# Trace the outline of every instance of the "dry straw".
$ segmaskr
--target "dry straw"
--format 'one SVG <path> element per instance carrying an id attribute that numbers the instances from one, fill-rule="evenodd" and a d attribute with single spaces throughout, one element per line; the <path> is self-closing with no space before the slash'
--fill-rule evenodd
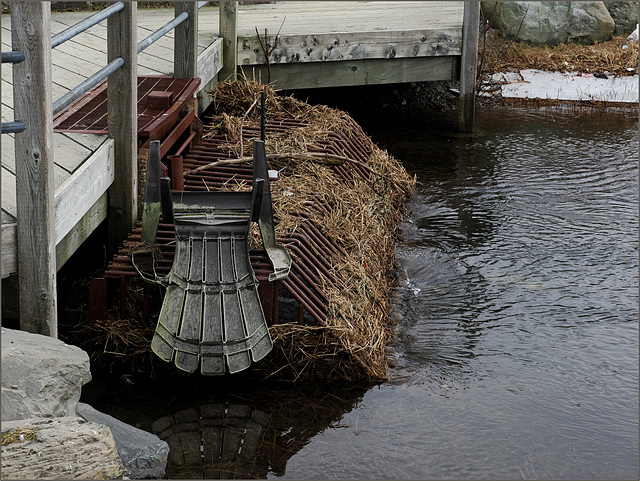
<path id="1" fill-rule="evenodd" d="M 614 37 L 611 41 L 597 43 L 590 45 L 583 45 L 567 43 L 554 46 L 534 46 L 507 39 L 493 29 L 487 32 L 486 42 L 480 49 L 480 57 L 484 59 L 483 72 L 493 73 L 527 69 L 537 69 L 546 71 L 580 73 L 601 73 L 608 72 L 612 75 L 621 76 L 633 75 L 638 73 L 638 42 L 630 41 L 623 37 Z"/>
<path id="2" fill-rule="evenodd" d="M 2 433 L 2 439 L 1 444 L 3 447 L 15 443 L 33 441 L 37 441 L 37 430 L 30 428 L 23 428 L 9 431 Z"/>
<path id="3" fill-rule="evenodd" d="M 257 367 L 268 376 L 295 381 L 312 378 L 352 380 L 359 379 L 382 380 L 388 377 L 388 365 L 385 350 L 392 332 L 389 323 L 389 297 L 394 284 L 396 229 L 404 215 L 406 202 L 416 184 L 400 163 L 385 151 L 378 148 L 349 115 L 344 112 L 324 106 L 312 106 L 289 96 L 278 96 L 270 87 L 250 81 L 222 83 L 211 93 L 218 113 L 212 119 L 213 132 L 226 135 L 228 151 L 236 155 L 249 155 L 253 138 L 241 133 L 260 124 L 260 110 L 251 108 L 261 92 L 265 92 L 267 122 L 292 120 L 303 121 L 300 126 L 269 135 L 266 144 L 267 153 L 278 158 L 270 161 L 270 168 L 281 170 L 281 179 L 271 185 L 278 236 L 286 238 L 295 232 L 301 222 L 313 222 L 329 240 L 340 247 L 345 254 L 331 260 L 336 283 L 326 282 L 321 287 L 328 304 L 327 326 L 274 325 L 271 330 L 275 346 L 272 354 Z M 366 148 L 367 161 L 360 161 L 348 152 L 344 152 L 344 164 L 353 179 L 347 183 L 333 172 L 331 165 L 321 159 L 314 160 L 300 155 L 317 150 L 319 142 L 337 137 L 355 140 Z M 330 207 L 328 212 L 310 208 L 318 203 Z M 354 169 L 363 167 L 368 176 L 358 175 Z M 300 217 L 299 212 L 306 212 L 307 218 Z"/>

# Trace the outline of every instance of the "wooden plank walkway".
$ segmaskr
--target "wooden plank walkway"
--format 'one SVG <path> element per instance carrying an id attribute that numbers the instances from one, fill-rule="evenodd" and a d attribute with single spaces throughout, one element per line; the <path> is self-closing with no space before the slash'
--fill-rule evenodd
<path id="1" fill-rule="evenodd" d="M 464 1 L 283 1 L 265 4 L 238 4 L 237 9 L 237 27 L 236 62 L 246 75 L 266 82 L 269 78 L 277 88 L 292 89 L 457 79 L 460 74 Z M 113 148 L 105 134 L 54 133 L 54 147 L 56 199 L 75 182 L 96 175 L 97 169 L 102 169 L 101 184 L 113 178 L 109 156 Z M 107 64 L 106 20 L 52 50 L 52 92 L 54 101 Z M 2 138 L 2 277 L 16 272 L 15 246 L 16 188 L 13 134 L 4 134 Z M 199 102 L 201 109 L 208 104 L 205 91 L 214 85 L 222 65 L 222 40 L 219 36 L 219 7 L 207 5 L 198 12 L 198 73 L 202 80 Z M 96 199 L 84 196 L 82 205 L 90 211 L 77 211 L 65 224 L 64 229 L 57 229 L 57 243 L 63 243 L 64 236 L 75 236 L 75 240 L 58 249 L 58 268 L 89 233 L 77 233 L 78 226 L 69 225 L 74 221 L 90 230 L 106 216 L 106 193 Z M 172 75 L 174 39 L 172 30 L 138 56 L 138 75 Z M 137 41 L 141 40 L 175 17 L 173 8 L 138 9 Z M 11 64 L 2 64 L 2 122 L 13 121 L 12 70 Z M 51 14 L 51 28 L 53 36 L 88 16 L 94 12 L 66 12 Z M 5 13 L 2 17 L 2 51 L 12 50 L 10 16 Z M 272 49 L 267 59 L 259 40 L 265 41 L 265 30 Z M 98 155 L 101 161 L 86 165 Z M 56 213 L 56 225 L 63 223 Z M 87 223 L 87 216 L 93 216 L 93 220 Z M 103 187 L 95 185 L 95 193 Z"/>

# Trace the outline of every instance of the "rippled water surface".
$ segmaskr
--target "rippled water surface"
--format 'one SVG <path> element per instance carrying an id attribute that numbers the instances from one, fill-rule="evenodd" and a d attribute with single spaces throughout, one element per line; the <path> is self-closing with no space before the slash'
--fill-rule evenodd
<path id="1" fill-rule="evenodd" d="M 638 479 L 638 121 L 620 113 L 589 113 L 491 108 L 478 111 L 476 138 L 452 137 L 449 118 L 423 118 L 397 122 L 364 124 L 375 140 L 405 164 L 418 180 L 398 251 L 401 286 L 394 302 L 394 313 L 399 319 L 393 379 L 371 389 L 302 390 L 282 388 L 156 386 L 153 394 L 164 401 L 152 410 L 146 394 L 98 407 L 151 431 L 185 422 L 201 428 L 192 443 L 197 447 L 206 427 L 221 426 L 212 412 L 220 412 L 228 433 L 237 427 L 244 440 L 245 458 L 222 469 L 217 461 L 190 472 L 195 477 L 281 477 L 295 479 L 549 479 Z M 187 447 L 173 448 L 169 477 L 181 476 Z M 205 460 L 205 450 L 195 456 Z"/>

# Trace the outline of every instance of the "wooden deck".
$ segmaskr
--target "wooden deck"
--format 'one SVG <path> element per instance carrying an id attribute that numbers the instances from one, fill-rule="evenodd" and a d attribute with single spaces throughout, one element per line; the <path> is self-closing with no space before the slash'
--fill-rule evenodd
<path id="1" fill-rule="evenodd" d="M 454 79 L 458 76 L 461 51 L 464 2 L 448 1 L 435 1 L 299 2 L 287 1 L 263 5 L 240 5 L 238 15 L 238 64 L 247 76 L 267 81 L 268 70 L 263 49 L 256 33 L 260 34 L 263 44 L 266 28 L 270 45 L 277 33 L 280 39 L 269 57 L 271 80 L 277 87 L 285 89 L 314 88 Z"/>
<path id="2" fill-rule="evenodd" d="M 56 132 L 53 136 L 56 220 L 57 264 L 59 269 L 92 231 L 106 218 L 107 208 L 106 190 L 113 180 L 113 147 L 106 134 Z M 52 50 L 52 96 L 54 101 L 107 64 L 106 20 L 97 25 Z M 16 219 L 17 215 L 14 143 L 14 134 L 2 134 L 2 278 L 17 272 L 16 247 Z M 173 75 L 173 35 L 169 33 L 138 55 L 138 75 Z M 204 89 L 220 70 L 221 42 L 216 34 L 203 34 L 199 35 L 198 49 L 201 79 L 201 96 L 206 97 Z M 140 10 L 137 34 L 140 41 L 172 18 L 174 13 L 172 8 L 155 11 Z M 13 121 L 12 64 L 2 64 L 2 122 Z M 51 29 L 53 36 L 95 12 L 90 12 L 52 13 Z M 5 13 L 2 17 L 2 51 L 12 50 L 10 16 Z M 79 196 L 76 184 L 85 186 Z M 217 9 L 206 7 L 202 10 L 215 10 L 217 23 Z"/>
<path id="3" fill-rule="evenodd" d="M 254 77 L 264 82 L 271 80 L 277 88 L 291 89 L 458 79 L 460 75 L 464 2 L 446 1 L 378 1 L 366 2 L 285 1 L 265 4 L 237 5 L 236 50 L 226 54 L 249 78 Z M 59 268 L 98 224 L 105 219 L 107 210 L 106 189 L 113 180 L 113 141 L 103 134 L 54 133 L 54 143 L 57 264 Z M 107 64 L 106 20 L 52 50 L 52 95 L 54 101 Z M 223 40 L 220 36 L 220 19 L 218 6 L 206 6 L 198 12 L 198 74 L 202 80 L 198 98 L 201 111 L 209 102 L 207 92 L 223 74 Z M 13 134 L 3 134 L 2 139 L 2 278 L 16 272 L 16 185 Z M 139 75 L 173 75 L 173 32 L 169 32 L 139 55 L 137 65 Z M 137 39 L 141 40 L 174 17 L 173 9 L 140 9 L 138 13 Z M 2 122 L 21 119 L 13 119 L 12 70 L 11 64 L 2 64 Z M 53 35 L 89 16 L 93 11 L 51 14 L 51 29 Z M 10 15 L 2 16 L 2 51 L 11 50 Z M 267 60 L 261 40 L 273 46 Z"/>

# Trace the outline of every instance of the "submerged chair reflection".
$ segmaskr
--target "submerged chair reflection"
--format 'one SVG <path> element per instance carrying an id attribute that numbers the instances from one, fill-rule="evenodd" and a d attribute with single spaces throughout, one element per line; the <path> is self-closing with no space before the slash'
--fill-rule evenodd
<path id="1" fill-rule="evenodd" d="M 168 478 L 239 479 L 266 478 L 269 464 L 260 464 L 258 453 L 263 443 L 270 416 L 259 410 L 244 405 L 211 403 L 202 405 L 199 409 L 192 408 L 180 411 L 173 416 L 165 416 L 152 424 L 153 433 L 170 445 L 167 474 Z"/>
<path id="2" fill-rule="evenodd" d="M 315 436 L 329 428 L 339 426 L 345 415 L 360 404 L 368 388 L 364 386 L 344 385 L 300 390 L 289 386 L 241 384 L 233 380 L 228 384 L 223 383 L 204 387 L 199 383 L 191 390 L 189 384 L 181 385 L 177 394 L 169 403 L 163 402 L 162 413 L 149 425 L 151 431 L 170 445 L 165 476 L 170 479 L 265 479 L 285 475 L 289 461 L 306 446 Z"/>

